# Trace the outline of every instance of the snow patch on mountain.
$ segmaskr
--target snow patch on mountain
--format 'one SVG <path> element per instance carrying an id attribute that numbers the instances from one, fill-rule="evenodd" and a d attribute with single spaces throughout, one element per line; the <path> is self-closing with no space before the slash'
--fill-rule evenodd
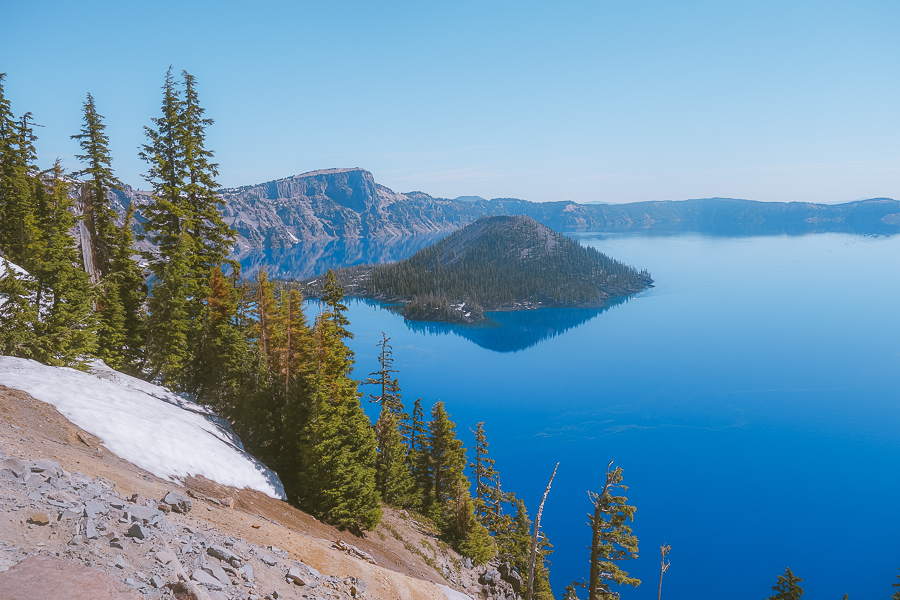
<path id="1" fill-rule="evenodd" d="M 186 476 L 200 475 L 224 485 L 258 490 L 274 498 L 285 499 L 283 486 L 275 473 L 246 452 L 226 422 L 212 411 L 166 389 L 114 371 L 98 360 L 93 366 L 94 374 L 67 368 L 52 367 L 30 360 L 0 355 L 0 385 L 26 392 L 37 399 L 52 405 L 74 424 L 103 440 L 103 445 L 116 455 L 162 478 L 181 483 Z"/>

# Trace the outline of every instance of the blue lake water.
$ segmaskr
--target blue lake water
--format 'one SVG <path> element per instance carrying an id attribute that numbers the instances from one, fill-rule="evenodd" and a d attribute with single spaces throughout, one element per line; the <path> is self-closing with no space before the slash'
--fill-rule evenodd
<path id="1" fill-rule="evenodd" d="M 628 498 L 638 507 L 633 528 L 640 541 L 641 557 L 622 566 L 645 581 L 639 589 L 623 588 L 622 598 L 656 598 L 661 544 L 672 544 L 671 567 L 664 580 L 664 599 L 762 599 L 788 565 L 803 581 L 807 598 L 888 598 L 900 561 L 900 237 L 866 237 L 841 234 L 759 237 L 720 237 L 695 234 L 647 235 L 572 234 L 575 238 L 635 267 L 649 269 L 657 286 L 605 311 L 544 310 L 491 315 L 496 326 L 476 328 L 405 322 L 402 317 L 377 305 L 353 301 L 349 313 L 359 380 L 376 368 L 376 345 L 383 330 L 391 338 L 405 402 L 444 400 L 468 447 L 475 423 L 483 420 L 504 486 L 525 499 L 532 517 L 555 461 L 562 463 L 544 512 L 544 529 L 555 547 L 550 576 L 558 598 L 567 582 L 587 578 L 590 532 L 585 519 L 591 507 L 585 490 L 600 490 L 607 461 L 623 466 Z"/>

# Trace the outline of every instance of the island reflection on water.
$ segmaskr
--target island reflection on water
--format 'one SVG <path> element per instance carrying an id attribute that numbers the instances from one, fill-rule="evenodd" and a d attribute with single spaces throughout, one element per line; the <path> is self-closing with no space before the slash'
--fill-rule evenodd
<path id="1" fill-rule="evenodd" d="M 297 244 L 286 248 L 255 249 L 233 256 L 241 265 L 241 275 L 252 279 L 264 267 L 270 278 L 301 280 L 321 274 L 329 269 L 362 264 L 382 263 L 402 260 L 443 238 L 446 233 L 369 239 L 341 239 Z M 408 329 L 418 333 L 434 335 L 456 335 L 472 342 L 485 349 L 503 353 L 521 351 L 580 326 L 612 308 L 627 301 L 629 297 L 610 299 L 605 306 L 598 308 L 545 308 L 534 310 L 486 312 L 486 321 L 474 324 L 461 324 L 404 320 Z M 399 314 L 400 305 L 380 303 L 372 300 L 360 299 L 364 303 L 378 306 Z"/>
<path id="2" fill-rule="evenodd" d="M 459 324 L 405 320 L 405 324 L 411 331 L 436 335 L 446 335 L 453 334 L 466 339 L 485 349 L 504 353 L 524 350 L 582 325 L 613 307 L 628 301 L 628 297 L 611 299 L 606 306 L 599 308 L 545 308 L 533 310 L 486 312 L 486 322 L 474 324 Z"/>

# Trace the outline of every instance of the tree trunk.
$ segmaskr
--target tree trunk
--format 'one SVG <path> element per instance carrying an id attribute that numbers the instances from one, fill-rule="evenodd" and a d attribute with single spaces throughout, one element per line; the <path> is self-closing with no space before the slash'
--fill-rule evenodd
<path id="1" fill-rule="evenodd" d="M 550 490 L 552 482 L 558 469 L 559 461 L 554 468 L 553 472 L 544 493 L 536 516 L 533 533 L 532 540 L 531 557 L 529 565 L 528 579 L 526 595 L 526 600 L 532 600 L 534 578 L 539 530 L 544 505 Z"/>

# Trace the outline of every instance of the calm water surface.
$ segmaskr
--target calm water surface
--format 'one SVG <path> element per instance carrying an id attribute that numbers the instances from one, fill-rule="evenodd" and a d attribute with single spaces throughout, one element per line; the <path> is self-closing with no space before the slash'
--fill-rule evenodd
<path id="1" fill-rule="evenodd" d="M 650 270 L 657 287 L 604 311 L 547 310 L 493 315 L 499 327 L 465 328 L 412 323 L 376 305 L 353 302 L 349 313 L 359 380 L 376 369 L 375 346 L 383 330 L 391 338 L 405 402 L 444 400 L 468 447 L 476 421 L 484 421 L 505 489 L 516 491 L 534 513 L 555 461 L 562 463 L 544 512 L 544 529 L 556 549 L 550 576 L 559 597 L 567 582 L 587 578 L 590 532 L 585 519 L 590 506 L 585 490 L 600 490 L 607 461 L 623 466 L 629 498 L 638 508 L 633 528 L 640 540 L 641 558 L 623 566 L 645 582 L 638 590 L 622 589 L 623 598 L 656 598 L 660 544 L 673 545 L 662 597 L 673 599 L 762 599 L 788 565 L 803 581 L 808 598 L 889 598 L 900 559 L 900 239 L 829 234 L 789 237 L 717 237 L 692 234 L 666 236 L 573 234 L 577 239 L 631 265 Z"/>

